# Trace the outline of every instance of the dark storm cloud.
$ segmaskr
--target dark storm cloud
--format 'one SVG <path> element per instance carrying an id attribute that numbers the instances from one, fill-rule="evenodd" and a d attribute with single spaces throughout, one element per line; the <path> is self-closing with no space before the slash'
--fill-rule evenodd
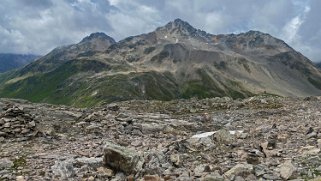
<path id="1" fill-rule="evenodd" d="M 321 4 L 319 0 L 230 0 L 159 0 L 155 1 L 149 0 L 3 0 L 0 6 L 0 37 L 2 41 L 0 43 L 0 52 L 33 53 L 37 53 L 44 54 L 53 48 L 57 46 L 78 42 L 85 36 L 92 32 L 103 31 L 118 40 L 129 36 L 153 31 L 156 27 L 161 26 L 176 18 L 180 18 L 189 22 L 197 28 L 203 29 L 210 33 L 216 34 L 227 33 L 236 33 L 252 29 L 265 32 L 282 39 L 315 61 L 319 60 L 321 41 L 321 24 L 319 20 L 319 11 Z"/>

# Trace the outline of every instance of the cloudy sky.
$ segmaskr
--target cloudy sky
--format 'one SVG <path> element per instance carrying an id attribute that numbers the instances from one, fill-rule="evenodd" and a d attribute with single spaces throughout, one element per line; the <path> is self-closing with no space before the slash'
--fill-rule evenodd
<path id="1" fill-rule="evenodd" d="M 254 30 L 265 32 L 282 39 L 314 61 L 321 61 L 321 22 L 320 18 L 321 0 L 316 0 L 1 0 L 0 9 L 0 53 L 32 53 L 44 55 L 57 46 L 65 45 L 79 42 L 84 37 L 93 32 L 104 32 L 117 40 L 130 36 L 153 31 L 156 27 L 161 26 L 174 19 L 180 18 L 188 22 L 195 27 L 213 34 L 236 33 Z"/>

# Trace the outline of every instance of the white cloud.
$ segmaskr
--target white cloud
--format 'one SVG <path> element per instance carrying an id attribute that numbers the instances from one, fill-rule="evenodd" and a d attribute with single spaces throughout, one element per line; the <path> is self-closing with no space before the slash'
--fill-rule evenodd
<path id="1" fill-rule="evenodd" d="M 152 31 L 157 27 L 157 22 L 160 18 L 160 12 L 156 8 L 146 5 L 138 3 L 134 1 L 129 1 L 123 0 L 125 1 L 115 1 L 111 3 L 115 5 L 117 10 L 109 12 L 105 16 L 111 26 L 115 31 L 109 32 L 111 36 L 112 36 L 118 40 L 124 38 L 128 36 L 136 35 Z"/>
<path id="2" fill-rule="evenodd" d="M 305 6 L 304 11 L 290 20 L 283 28 L 282 30 L 283 32 L 283 38 L 290 43 L 292 43 L 298 40 L 299 38 L 298 32 L 305 20 L 307 12 L 308 14 L 311 8 L 309 6 Z"/>
<path id="3" fill-rule="evenodd" d="M 187 21 L 194 26 L 214 34 L 229 33 L 247 31 L 251 29 L 262 31 L 282 39 L 314 60 L 317 60 L 319 54 L 321 54 L 321 23 L 319 20 L 319 10 L 321 7 L 321 1 L 317 0 L 289 0 L 285 1 L 275 0 L 177 0 L 159 0 L 155 1 L 145 0 L 30 0 L 26 1 L 14 0 L 2 0 L 0 7 L 1 16 L 0 17 L 0 52 L 31 53 L 44 54 L 57 46 L 79 42 L 85 36 L 93 32 L 102 31 L 118 40 L 122 39 L 126 37 L 148 32 L 176 18 L 180 18 Z"/>
<path id="4" fill-rule="evenodd" d="M 287 42 L 291 43 L 297 39 L 297 33 L 303 22 L 302 18 L 299 16 L 297 16 L 295 17 L 283 27 L 283 36 Z"/>
<path id="5" fill-rule="evenodd" d="M 116 6 L 119 4 L 120 4 L 121 0 L 108 0 L 111 5 Z"/>

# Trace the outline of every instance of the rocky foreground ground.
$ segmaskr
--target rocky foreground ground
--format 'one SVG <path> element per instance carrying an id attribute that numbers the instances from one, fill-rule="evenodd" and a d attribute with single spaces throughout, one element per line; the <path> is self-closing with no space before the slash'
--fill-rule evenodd
<path id="1" fill-rule="evenodd" d="M 239 100 L 233 100 L 226 98 L 180 100 L 167 102 L 155 101 L 130 101 L 117 103 L 95 108 L 82 109 L 69 107 L 43 104 L 35 104 L 20 100 L 0 99 L 0 180 L 113 180 L 143 180 L 148 181 L 171 180 L 179 180 L 183 181 L 194 180 L 212 181 L 229 180 L 320 180 L 319 176 L 321 172 L 321 97 L 295 98 L 283 98 L 267 96 L 262 96 Z"/>

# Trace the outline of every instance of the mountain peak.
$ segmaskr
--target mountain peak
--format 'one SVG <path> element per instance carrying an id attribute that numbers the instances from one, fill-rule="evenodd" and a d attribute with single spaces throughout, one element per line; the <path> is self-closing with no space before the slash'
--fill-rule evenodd
<path id="1" fill-rule="evenodd" d="M 182 20 L 178 18 L 168 23 L 164 26 L 157 29 L 157 31 L 165 31 L 172 34 L 178 34 L 189 35 L 196 32 L 197 30 L 187 22 Z"/>
<path id="2" fill-rule="evenodd" d="M 179 18 L 178 18 L 173 21 L 169 23 L 171 23 L 177 26 L 190 27 L 192 27 L 189 23 Z"/>
<path id="3" fill-rule="evenodd" d="M 106 40 L 110 42 L 112 44 L 116 43 L 115 42 L 115 40 L 111 37 L 102 32 L 94 32 L 96 33 L 92 33 L 88 36 L 83 39 L 80 43 L 89 42 L 95 40 Z"/>
<path id="4" fill-rule="evenodd" d="M 116 41 L 112 38 L 104 33 L 100 32 L 95 32 L 97 33 L 93 33 L 86 37 L 78 44 L 77 45 L 78 49 L 82 50 L 83 51 L 97 51 L 101 52 L 106 50 L 107 48 L 116 43 Z"/>

